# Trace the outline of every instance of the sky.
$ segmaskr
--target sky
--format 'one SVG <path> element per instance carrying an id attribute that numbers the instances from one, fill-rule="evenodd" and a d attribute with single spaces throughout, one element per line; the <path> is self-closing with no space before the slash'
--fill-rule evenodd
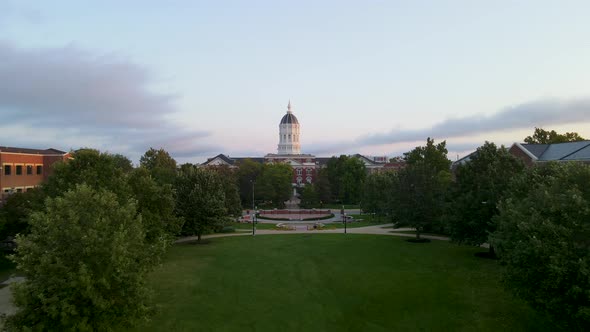
<path id="1" fill-rule="evenodd" d="M 302 152 L 323 156 L 358 153 L 394 157 L 425 143 L 427 137 L 446 142 L 451 160 L 461 157 L 488 141 L 508 146 L 533 133 L 535 126 L 590 137 L 590 2 L 586 1 L 392 1 L 254 1 L 58 1 L 0 0 L 0 146 L 70 150 L 87 147 L 126 155 L 135 162 L 150 147 L 166 149 L 178 162 L 199 163 L 220 153 L 235 157 L 258 156 L 277 152 L 279 122 L 290 100 L 300 123 Z"/>

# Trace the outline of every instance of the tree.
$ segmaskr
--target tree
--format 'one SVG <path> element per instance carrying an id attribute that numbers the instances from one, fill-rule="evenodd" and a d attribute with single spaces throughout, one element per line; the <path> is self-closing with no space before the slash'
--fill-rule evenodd
<path id="1" fill-rule="evenodd" d="M 147 239 L 153 246 L 152 258 L 156 261 L 160 258 L 165 248 L 160 246 L 165 245 L 161 240 L 166 239 L 168 245 L 173 241 L 172 236 L 178 233 L 181 221 L 176 218 L 174 212 L 174 198 L 171 185 L 157 182 L 146 168 L 141 168 L 127 171 L 126 164 L 121 156 L 104 153 L 91 149 L 81 149 L 73 153 L 72 159 L 67 162 L 55 164 L 53 173 L 42 187 L 43 191 L 50 197 L 58 197 L 82 184 L 86 184 L 95 190 L 106 190 L 114 193 L 122 204 L 132 199 L 137 201 L 138 213 L 143 214 Z"/>
<path id="2" fill-rule="evenodd" d="M 590 177 L 590 168 L 586 165 L 575 163 L 541 165 L 547 170 L 537 171 L 533 170 L 517 179 L 513 188 L 499 206 L 499 213 L 496 219 L 498 228 L 492 237 L 492 242 L 495 246 L 502 262 L 506 265 L 504 276 L 506 286 L 516 294 L 527 301 L 534 307 L 548 313 L 569 330 L 590 330 L 590 228 Z M 537 179 L 537 182 L 529 182 L 523 186 L 529 179 Z"/>
<path id="3" fill-rule="evenodd" d="M 391 208 L 400 225 L 407 225 L 416 228 L 416 236 L 419 240 L 421 232 L 433 229 L 436 225 L 441 223 L 441 217 L 444 205 L 444 195 L 451 179 L 450 170 L 450 162 L 447 158 L 446 141 L 435 145 L 433 140 L 428 137 L 426 146 L 420 146 L 405 154 L 407 166 L 398 172 L 397 181 L 394 186 L 391 204 Z"/>
<path id="4" fill-rule="evenodd" d="M 171 157 L 169 153 L 162 148 L 158 149 L 150 148 L 140 159 L 140 166 L 148 169 L 157 182 L 164 184 L 173 184 L 176 176 L 176 168 L 177 164 L 175 160 Z"/>
<path id="5" fill-rule="evenodd" d="M 253 182 L 255 182 L 262 171 L 262 164 L 256 162 L 250 159 L 243 159 L 238 165 L 237 175 L 237 180 L 240 198 L 243 206 L 249 207 L 253 206 L 252 197 L 252 190 Z"/>
<path id="6" fill-rule="evenodd" d="M 197 235 L 197 241 L 201 241 L 202 236 L 205 232 L 210 231 L 223 220 L 227 213 L 225 206 L 225 195 L 222 183 L 219 177 L 215 172 L 204 169 L 197 169 L 195 168 L 179 175 L 176 183 L 177 199 L 176 209 L 178 214 L 184 219 L 184 224 L 182 230 L 183 234 L 190 235 Z"/>
<path id="7" fill-rule="evenodd" d="M 318 205 L 320 201 L 319 196 L 316 190 L 314 185 L 310 184 L 306 184 L 301 192 L 301 196 L 300 197 L 301 201 L 300 206 L 304 208 L 311 208 Z"/>
<path id="8" fill-rule="evenodd" d="M 323 207 L 323 204 L 331 203 L 332 201 L 331 187 L 328 176 L 326 168 L 322 168 L 318 170 L 315 183 L 314 185 L 320 201 L 320 207 Z"/>
<path id="9" fill-rule="evenodd" d="M 337 200 L 344 204 L 350 204 L 359 203 L 361 197 L 364 180 L 366 176 L 366 171 L 364 163 L 359 158 L 342 155 L 339 158 L 332 157 L 327 164 L 325 173 L 327 177 L 332 194 L 332 200 Z"/>
<path id="10" fill-rule="evenodd" d="M 122 166 L 121 159 L 110 154 L 101 152 L 93 149 L 81 149 L 72 153 L 72 158 L 66 162 L 54 163 L 53 173 L 42 186 L 43 191 L 50 197 L 56 197 L 61 195 L 66 192 L 74 189 L 76 185 L 84 183 L 97 190 L 102 189 L 110 191 L 116 194 L 121 199 L 120 202 L 126 202 L 132 194 L 130 188 L 127 183 L 127 174 L 126 167 Z"/>
<path id="11" fill-rule="evenodd" d="M 45 194 L 39 188 L 35 188 L 22 193 L 15 193 L 10 195 L 0 210 L 0 212 L 4 217 L 4 224 L 0 231 L 0 239 L 4 239 L 7 237 L 14 237 L 17 233 L 26 234 L 29 232 L 28 218 L 34 211 L 38 211 L 42 209 L 44 204 Z"/>
<path id="12" fill-rule="evenodd" d="M 497 205 L 508 188 L 510 181 L 524 171 L 525 167 L 521 160 L 514 157 L 503 146 L 498 148 L 494 143 L 485 142 L 485 144 L 477 149 L 470 161 L 456 169 L 456 180 L 452 186 L 451 195 L 452 199 L 445 214 L 450 226 L 451 237 L 455 242 L 479 245 L 489 241 L 489 234 L 495 231 L 496 225 L 493 221 L 493 217 L 498 214 Z M 494 247 L 490 245 L 490 255 L 494 257 Z"/>
<path id="13" fill-rule="evenodd" d="M 27 276 L 25 281 L 13 286 L 14 301 L 19 309 L 16 314 L 8 319 L 7 325 L 13 329 L 50 330 L 106 331 L 115 329 L 117 325 L 130 326 L 138 320 L 148 319 L 149 310 L 149 290 L 145 284 L 146 275 L 153 267 L 147 254 L 141 217 L 137 215 L 135 203 L 131 200 L 120 204 L 116 195 L 104 190 L 95 190 L 86 185 L 80 185 L 56 198 L 48 198 L 45 203 L 45 211 L 32 213 L 30 220 L 31 233 L 27 235 L 18 235 L 16 240 L 18 244 L 17 253 L 13 258 L 21 272 Z"/>
<path id="14" fill-rule="evenodd" d="M 567 132 L 564 134 L 558 134 L 555 130 L 548 131 L 541 128 L 535 128 L 533 136 L 527 136 L 524 140 L 525 143 L 532 144 L 548 144 L 569 142 L 576 141 L 584 141 L 585 139 L 575 132 Z"/>
<path id="15" fill-rule="evenodd" d="M 362 202 L 363 211 L 375 213 L 379 215 L 383 215 L 390 212 L 390 202 L 393 191 L 394 185 L 397 181 L 397 174 L 393 172 L 387 172 L 383 173 L 376 173 L 368 175 L 365 181 L 364 186 Z"/>
<path id="16" fill-rule="evenodd" d="M 174 170 L 176 169 L 176 161 L 171 157 L 169 153 L 162 148 L 157 150 L 152 147 L 140 158 L 140 166 L 144 167 L 150 171 L 159 168 Z"/>
<path id="17" fill-rule="evenodd" d="M 137 200 L 137 212 L 141 214 L 147 241 L 153 245 L 148 248 L 152 251 L 150 257 L 154 258 L 154 263 L 158 263 L 168 245 L 172 243 L 176 235 L 180 233 L 182 226 L 182 219 L 176 216 L 175 211 L 175 199 L 172 186 L 168 184 L 160 185 L 153 179 L 145 168 L 141 167 L 133 170 L 129 175 L 128 182 L 133 194 L 133 198 Z"/>
<path id="18" fill-rule="evenodd" d="M 352 157 L 345 160 L 342 165 L 342 173 L 341 177 L 339 197 L 344 204 L 358 204 L 361 200 L 363 185 L 367 172 L 366 174 L 365 164 L 360 159 Z"/>
<path id="19" fill-rule="evenodd" d="M 260 175 L 256 181 L 256 196 L 261 198 L 264 200 L 273 202 L 273 206 L 280 207 L 284 207 L 284 202 L 288 200 L 292 195 L 292 187 L 293 169 L 289 164 L 281 163 L 274 163 L 270 164 L 264 164 Z"/>
<path id="20" fill-rule="evenodd" d="M 225 207 L 228 214 L 229 215 L 236 217 L 240 216 L 242 213 L 242 209 L 240 197 L 237 182 L 236 172 L 227 166 L 223 165 L 213 168 L 219 176 L 222 184 L 225 196 Z"/>

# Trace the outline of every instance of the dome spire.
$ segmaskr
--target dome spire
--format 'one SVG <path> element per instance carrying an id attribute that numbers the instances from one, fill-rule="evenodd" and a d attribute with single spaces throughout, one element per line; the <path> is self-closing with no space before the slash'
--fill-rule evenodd
<path id="1" fill-rule="evenodd" d="M 288 113 L 292 113 L 291 108 L 291 103 L 289 99 L 287 110 L 288 109 L 287 113 L 288 111 Z"/>

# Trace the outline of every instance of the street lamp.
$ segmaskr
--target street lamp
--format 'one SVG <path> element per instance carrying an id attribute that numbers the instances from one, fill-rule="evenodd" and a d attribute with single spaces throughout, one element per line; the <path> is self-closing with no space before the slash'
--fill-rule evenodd
<path id="1" fill-rule="evenodd" d="M 344 233 L 347 234 L 347 228 L 346 219 L 346 215 L 344 211 L 344 206 L 342 206 L 341 213 L 342 218 L 344 225 Z"/>
<path id="2" fill-rule="evenodd" d="M 254 198 L 255 198 L 254 192 L 255 182 L 254 180 L 250 180 L 250 181 L 252 185 L 252 214 L 253 214 L 251 219 L 252 223 L 252 235 L 255 236 L 256 229 L 255 228 L 255 219 L 256 215 L 255 206 L 255 202 Z"/>

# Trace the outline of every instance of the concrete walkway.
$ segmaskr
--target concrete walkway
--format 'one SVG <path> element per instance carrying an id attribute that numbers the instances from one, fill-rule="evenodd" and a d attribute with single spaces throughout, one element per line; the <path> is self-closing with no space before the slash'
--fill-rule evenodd
<path id="1" fill-rule="evenodd" d="M 348 228 L 346 233 L 355 234 L 364 234 L 383 235 L 407 237 L 415 237 L 415 234 L 399 233 L 403 231 L 413 231 L 413 228 L 400 228 L 396 229 L 388 228 L 383 228 L 393 226 L 393 224 L 382 224 L 378 225 L 362 227 Z M 294 230 L 265 230 L 261 229 L 256 231 L 256 236 L 261 235 L 275 235 L 279 234 L 283 235 L 288 234 L 335 234 L 344 233 L 344 228 L 339 229 L 319 230 L 308 230 L 304 227 L 298 227 Z M 202 236 L 202 239 L 223 237 L 226 236 L 252 236 L 251 230 L 247 232 L 214 234 Z M 423 238 L 438 240 L 448 241 L 449 237 L 428 235 L 420 235 Z M 196 236 L 179 238 L 176 242 L 177 243 L 189 242 L 197 240 Z"/>

